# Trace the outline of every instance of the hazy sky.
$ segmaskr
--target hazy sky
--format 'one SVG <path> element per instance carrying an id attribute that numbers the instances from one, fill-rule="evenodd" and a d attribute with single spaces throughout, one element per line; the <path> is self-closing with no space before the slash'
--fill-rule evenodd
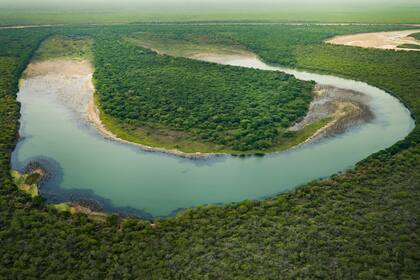
<path id="1" fill-rule="evenodd" d="M 420 0 L 0 0 L 0 7 L 7 8 L 49 8 L 53 9 L 58 8 L 95 8 L 99 9 L 114 8 L 150 8 L 155 9 L 172 7 L 182 9 L 206 9 L 210 8 L 217 9 L 227 9 L 238 8 L 242 9 L 249 8 L 266 9 L 275 8 L 277 9 L 295 7 L 302 7 L 307 8 L 312 6 L 315 7 L 323 6 L 328 7 L 335 7 L 344 6 L 356 8 L 366 6 L 376 7 L 387 6 L 420 6 Z"/>

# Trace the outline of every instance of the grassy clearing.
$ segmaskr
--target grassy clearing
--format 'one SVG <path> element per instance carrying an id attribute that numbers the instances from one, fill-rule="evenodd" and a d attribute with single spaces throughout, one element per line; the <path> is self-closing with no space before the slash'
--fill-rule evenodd
<path id="1" fill-rule="evenodd" d="M 178 57 L 190 57 L 194 55 L 202 53 L 223 54 L 231 55 L 250 54 L 243 46 L 229 42 L 230 44 L 215 42 L 208 37 L 203 35 L 202 36 L 196 35 L 190 35 L 183 38 L 179 38 L 175 36 L 166 34 L 164 35 L 153 34 L 145 32 L 141 32 L 126 38 L 126 40 L 136 45 L 154 50 L 160 53 Z"/>
<path id="2" fill-rule="evenodd" d="M 35 61 L 43 61 L 45 60 L 62 58 L 80 60 L 92 60 L 93 57 L 92 52 L 92 40 L 88 38 L 84 37 L 76 37 L 78 36 L 71 37 L 57 36 L 53 36 L 44 41 L 36 52 L 35 57 Z"/>
<path id="3" fill-rule="evenodd" d="M 60 212 L 68 212 L 72 214 L 74 214 L 76 212 L 74 207 L 72 207 L 67 203 L 60 203 L 58 204 L 54 204 L 52 205 L 53 207 L 54 208 Z"/>
<path id="4" fill-rule="evenodd" d="M 287 133 L 280 138 L 278 142 L 279 144 L 268 150 L 265 152 L 277 152 L 286 150 L 298 145 L 304 142 L 316 133 L 320 129 L 326 125 L 334 119 L 330 117 L 328 117 L 319 120 L 307 125 L 301 130 L 295 132 L 291 132 Z"/>
<path id="5" fill-rule="evenodd" d="M 273 9 L 264 9 L 260 7 L 254 10 L 235 7 L 230 9 L 220 10 L 198 8 L 172 9 L 161 7 L 157 9 L 117 9 L 113 10 L 100 8 L 94 9 L 61 10 L 35 9 L 28 10 L 20 9 L 0 9 L 0 26 L 14 25 L 53 24 L 108 24 L 142 22 L 171 21 L 176 22 L 199 21 L 266 21 L 299 22 L 354 22 L 377 23 L 420 23 L 420 5 L 401 5 L 395 4 L 391 6 L 378 7 L 377 5 L 363 8 L 338 6 L 334 5 L 314 7 L 314 5 L 291 7 L 284 6 Z"/>
<path id="6" fill-rule="evenodd" d="M 37 173 L 21 174 L 17 171 L 12 169 L 11 174 L 15 184 L 18 188 L 20 190 L 25 193 L 30 195 L 32 197 L 37 197 L 39 194 L 38 188 L 37 184 L 41 176 L 41 174 Z"/>
<path id="7" fill-rule="evenodd" d="M 85 214 L 90 220 L 98 222 L 102 222 L 102 223 L 106 221 L 108 215 L 100 212 L 92 212 L 87 209 L 73 204 L 68 202 L 65 202 L 57 204 L 52 204 L 51 207 L 62 213 L 79 214 Z"/>

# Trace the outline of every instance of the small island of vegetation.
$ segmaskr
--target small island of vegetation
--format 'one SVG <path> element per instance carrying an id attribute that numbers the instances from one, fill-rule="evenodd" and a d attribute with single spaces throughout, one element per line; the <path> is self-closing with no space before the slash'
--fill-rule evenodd
<path id="1" fill-rule="evenodd" d="M 184 58 L 162 55 L 150 50 L 136 46 L 118 38 L 105 38 L 98 36 L 95 39 L 95 83 L 97 100 L 106 126 L 118 135 L 138 143 L 190 152 L 258 152 L 281 146 L 294 134 L 286 130 L 306 114 L 312 95 L 314 83 L 301 81 L 288 74 L 212 64 Z"/>

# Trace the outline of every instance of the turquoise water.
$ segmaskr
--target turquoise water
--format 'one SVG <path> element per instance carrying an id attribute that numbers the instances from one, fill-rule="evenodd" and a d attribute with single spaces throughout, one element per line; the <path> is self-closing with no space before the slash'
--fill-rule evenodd
<path id="1" fill-rule="evenodd" d="M 105 199 L 115 207 L 130 207 L 143 210 L 155 216 L 167 215 L 176 209 L 205 204 L 233 202 L 249 199 L 257 199 L 289 190 L 299 185 L 315 179 L 328 176 L 351 167 L 357 162 L 373 153 L 390 146 L 397 141 L 404 138 L 414 127 L 414 122 L 406 108 L 395 98 L 381 90 L 363 83 L 336 77 L 278 68 L 269 66 L 253 58 L 226 60 L 222 63 L 233 65 L 258 68 L 268 70 L 283 70 L 294 74 L 298 79 L 313 80 L 318 83 L 362 92 L 371 97 L 369 105 L 375 115 L 375 119 L 368 123 L 357 126 L 340 135 L 328 138 L 284 152 L 263 157 L 252 157 L 242 158 L 226 156 L 205 160 L 190 160 L 160 153 L 145 152 L 134 146 L 105 139 L 90 125 L 84 121 L 83 114 L 88 97 L 76 95 L 88 77 L 81 77 L 65 82 L 58 77 L 51 76 L 28 78 L 21 87 L 18 98 L 22 105 L 22 124 L 20 133 L 23 137 L 13 154 L 13 167 L 21 170 L 28 161 L 42 157 L 54 161 L 60 168 L 61 176 L 48 186 L 49 193 L 76 193 L 80 190 L 91 190 L 91 195 Z"/>

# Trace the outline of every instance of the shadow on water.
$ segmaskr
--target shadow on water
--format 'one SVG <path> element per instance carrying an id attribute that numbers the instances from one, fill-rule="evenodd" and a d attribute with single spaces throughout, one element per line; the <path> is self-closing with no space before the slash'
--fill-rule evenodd
<path id="1" fill-rule="evenodd" d="M 352 127 L 345 133 L 331 137 L 325 137 L 315 145 L 298 146 L 287 151 L 266 155 L 261 154 L 245 156 L 216 156 L 208 158 L 191 159 L 161 152 L 153 152 L 157 156 L 134 145 L 129 145 L 104 138 L 92 125 L 87 124 L 81 115 L 71 115 L 64 107 L 48 96 L 41 98 L 44 90 L 26 89 L 19 93 L 23 110 L 21 132 L 25 138 L 21 139 L 12 155 L 15 160 L 12 165 L 15 169 L 24 170 L 30 162 L 39 162 L 52 175 L 40 188 L 41 195 L 53 203 L 71 201 L 77 202 L 83 206 L 87 205 L 100 208 L 104 211 L 150 219 L 173 215 L 187 208 L 198 205 L 219 205 L 248 199 L 257 200 L 271 197 L 278 193 L 287 191 L 306 182 L 347 169 L 371 153 L 387 147 L 408 133 L 414 126 L 408 111 L 402 105 L 380 90 L 358 82 L 327 76 L 319 76 L 302 72 L 300 77 L 308 79 L 316 78 L 323 84 L 329 84 L 365 93 L 372 97 L 371 104 L 377 118 L 367 125 Z M 71 162 L 55 150 L 65 149 L 74 152 Z M 133 207 L 115 207 L 112 202 L 118 195 L 123 203 Z M 108 195 L 100 196 L 95 193 L 96 189 L 109 189 Z M 18 151 L 22 146 L 29 147 L 21 153 L 22 162 L 18 162 Z M 82 180 L 83 176 L 93 176 L 99 180 Z M 71 178 L 72 185 L 64 188 L 67 178 Z M 96 155 L 106 164 L 97 165 Z M 91 151 L 91 157 L 85 158 L 84 151 Z M 102 143 L 98 139 L 113 145 L 95 146 Z M 86 160 L 83 166 L 77 166 L 78 161 Z M 270 70 L 268 66 L 260 65 L 263 69 Z M 84 168 L 82 174 L 78 174 L 79 168 Z M 46 142 L 41 136 L 49 137 Z M 79 141 L 71 142 L 71 137 Z M 78 127 L 69 124 L 79 123 Z M 86 130 L 91 134 L 86 137 Z M 127 184 L 135 181 L 136 185 Z M 148 209 L 149 213 L 140 209 Z M 61 116 L 54 121 L 55 116 Z M 51 122 L 51 126 L 44 125 Z"/>
<path id="2" fill-rule="evenodd" d="M 115 207 L 110 199 L 103 198 L 94 193 L 94 191 L 88 188 L 79 188 L 65 189 L 60 186 L 63 180 L 63 170 L 58 162 L 51 158 L 40 156 L 31 158 L 19 163 L 15 158 L 12 161 L 12 166 L 21 173 L 25 173 L 34 166 L 42 168 L 45 172 L 46 179 L 41 181 L 39 188 L 40 195 L 49 203 L 54 204 L 66 202 L 70 202 L 77 203 L 83 206 L 87 207 L 93 211 L 102 211 L 110 213 L 116 213 L 126 217 L 135 217 L 150 220 L 154 219 L 153 215 L 143 210 L 130 207 Z"/>

